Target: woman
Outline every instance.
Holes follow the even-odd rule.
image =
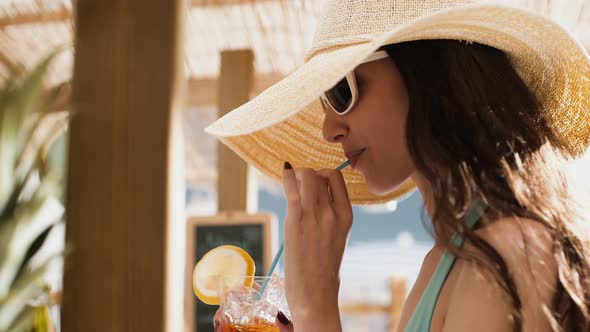
[[[291,320],[280,312],[277,321],[283,330],[308,331],[342,331],[338,309],[339,269],[353,217],[351,204],[380,202],[407,193],[415,184],[423,198],[434,228],[435,246],[425,258],[417,280],[406,301],[398,331],[590,331],[590,274],[587,217],[563,171],[567,160],[587,149],[589,139],[590,61],[586,52],[573,42],[571,36],[551,22],[527,12],[510,8],[450,1],[361,2],[352,0],[331,2],[320,22],[307,63],[293,75],[208,128],[248,161],[276,178],[279,159],[286,160],[281,174],[288,205],[285,227],[285,280]],[[352,169],[341,172],[333,170],[338,150],[351,160]],[[323,111],[307,101],[320,87]]]

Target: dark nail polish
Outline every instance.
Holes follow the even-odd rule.
[[[217,319],[215,320],[213,326],[214,324],[214,329],[217,329],[218,325],[219,327],[219,322]]]
[[[277,316],[278,319],[282,324],[286,326],[291,324],[291,322],[290,321],[282,311],[278,311]]]
[[[288,162],[285,162],[284,164],[284,168],[287,169],[292,169],[292,165]]]

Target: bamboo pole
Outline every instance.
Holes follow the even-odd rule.
[[[63,299],[63,332],[92,331],[126,332],[131,331],[180,331],[182,327],[183,227],[184,189],[181,169],[174,167],[182,153],[180,120],[183,79],[183,23],[185,6],[182,0],[145,1],[141,0],[86,0],[77,2],[74,76],[72,98],[77,111],[71,123],[67,199],[66,242],[73,250],[66,260]]]
[[[256,185],[252,168],[236,154],[223,144],[218,143],[218,211],[243,211],[253,213],[257,210],[257,200]],[[221,51],[221,68],[217,98],[219,118],[235,108],[248,101],[250,93],[253,87],[254,75],[254,56],[252,50],[243,50]]]

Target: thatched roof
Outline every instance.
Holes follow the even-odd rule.
[[[187,109],[200,111],[199,115],[188,115],[187,120],[187,150],[188,175],[192,183],[210,183],[215,177],[212,145],[214,141],[202,133],[202,128],[215,117],[215,99],[216,79],[219,72],[219,51],[226,49],[253,48],[255,56],[255,92],[259,92],[295,69],[302,61],[304,53],[310,44],[317,16],[325,0],[189,0],[186,34],[186,50],[185,67],[189,81]],[[72,0],[2,0],[0,4],[0,79],[5,78],[11,70],[22,66],[29,68],[58,45],[72,45],[73,13]],[[590,49],[590,0],[551,1],[547,0],[497,0],[494,2],[517,3],[551,17],[561,23]],[[73,50],[69,50],[59,57],[51,72],[50,84],[56,84],[70,79],[72,66]]]
[[[187,36],[186,70],[191,78],[199,79],[216,77],[219,70],[219,51],[226,49],[253,48],[256,57],[256,69],[258,73],[272,80],[290,72],[300,64],[303,54],[310,44],[316,18],[325,0],[189,0]],[[0,6],[0,74],[5,75],[8,69],[23,65],[28,67],[54,47],[59,45],[72,44],[72,0],[2,0]],[[590,2],[586,0],[553,1],[547,0],[496,0],[492,2],[517,3],[548,16],[561,23],[578,37],[585,45],[590,48]],[[56,81],[68,79],[71,71],[71,54],[69,54],[54,73]]]

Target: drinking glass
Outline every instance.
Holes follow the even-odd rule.
[[[238,277],[238,280],[246,279],[252,287],[241,286],[232,288],[227,286],[229,284],[235,284],[231,277],[226,276],[220,279],[219,285],[222,296],[218,315],[223,332],[280,332],[279,327],[275,324],[278,311],[282,311],[289,318],[289,311],[285,295],[284,280],[280,276],[274,275],[269,277],[258,276],[250,277]],[[260,287],[268,278],[268,282],[263,294],[260,294]]]

